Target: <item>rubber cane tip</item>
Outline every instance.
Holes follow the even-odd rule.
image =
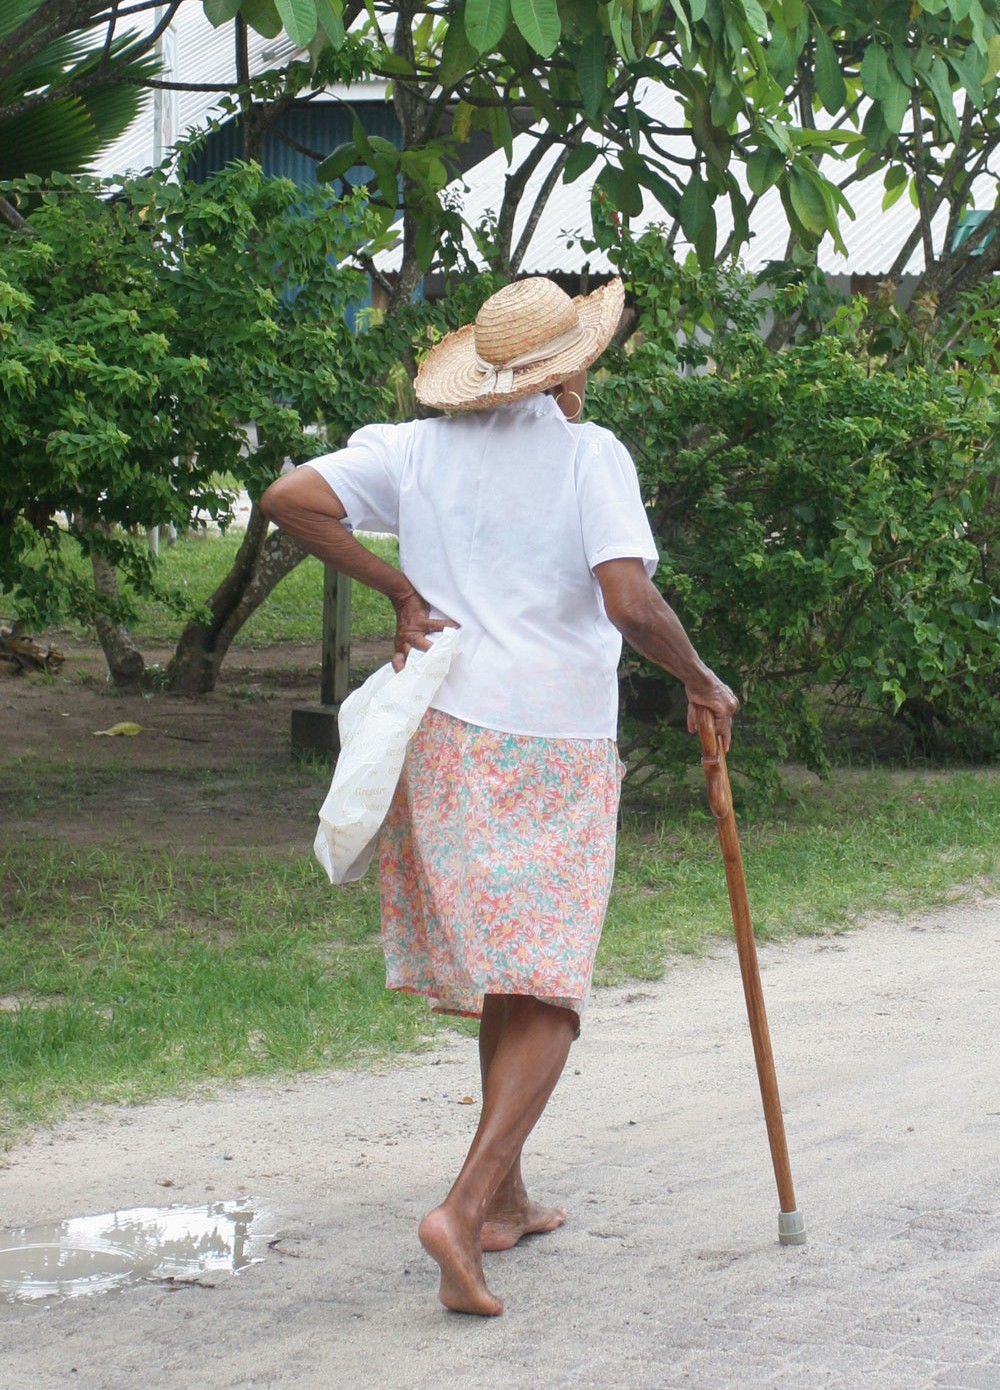
[[[779,1212],[779,1243],[783,1245],[800,1245],[806,1243],[806,1236],[804,1220],[800,1212],[796,1210],[789,1212]]]

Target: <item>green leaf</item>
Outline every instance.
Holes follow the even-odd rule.
[[[677,189],[644,161],[639,159],[636,174],[639,182],[653,193],[662,208],[672,217],[677,217],[679,211],[680,195]]]
[[[987,42],[987,65],[983,80],[987,82],[992,81],[1000,72],[1000,34],[994,34]]]
[[[598,0],[560,0],[559,7],[563,41],[575,44],[581,43],[593,33],[594,29],[600,27],[599,21]]]
[[[740,6],[751,30],[758,38],[765,38],[768,34],[768,21],[766,15],[757,0],[738,0]]]
[[[736,249],[748,243],[750,239],[749,218],[749,208],[741,190],[733,181],[733,186],[728,189],[733,220],[733,244]]]
[[[383,49],[379,52],[378,61],[379,68],[385,73],[411,78],[415,75],[413,64],[403,56]]]
[[[846,86],[834,47],[825,31],[819,27],[815,34],[815,60],[814,75],[816,90],[825,109],[831,115],[842,110],[846,101]]]
[[[947,63],[936,53],[931,53],[924,74],[933,94],[940,114],[952,139],[957,140],[959,136],[959,124],[948,74]],[[915,63],[916,70],[921,71],[921,63],[925,50],[922,50]]]
[[[594,120],[600,112],[607,89],[607,65],[604,36],[598,26],[576,49],[572,50],[571,55],[579,86],[583,110],[589,119]]]
[[[911,57],[907,45],[894,38],[892,45],[892,62],[896,72],[906,85],[912,87],[915,79]]]
[[[847,250],[839,228],[839,214],[843,209],[853,221],[856,215],[843,192],[834,185],[817,174],[815,174],[815,182],[826,208],[827,218],[826,225],[836,248],[842,255],[847,256]]]
[[[791,82],[795,72],[798,58],[790,33],[779,29],[766,49],[766,61],[775,81],[783,88]]]
[[[775,184],[781,176],[785,167],[785,158],[777,151],[765,145],[753,151],[747,161],[746,168],[748,185],[753,193],[760,195]]]
[[[233,19],[240,9],[240,0],[204,0],[204,12],[210,24],[214,27],[218,27]]]
[[[635,56],[631,46],[631,23],[626,24],[623,10],[620,0],[609,0],[604,12],[607,17],[609,32],[618,53],[626,62],[633,61]]]
[[[678,215],[685,238],[695,246],[712,209],[711,191],[706,181],[698,176],[692,176],[688,182],[680,198],[678,209]]]
[[[398,159],[390,159],[384,155],[378,155],[373,162],[373,168],[378,188],[385,203],[395,209],[398,203]]]
[[[316,32],[317,24],[317,14],[314,0],[274,0],[275,6],[282,21],[285,31],[297,47],[306,47],[312,40]]]
[[[986,16],[979,0],[972,0],[969,11],[969,16],[972,32],[973,42],[980,53],[986,55],[988,48],[988,43],[985,32]]]
[[[888,58],[884,48],[876,42],[872,42],[867,45],[861,64],[860,75],[863,89],[868,96],[877,101],[882,101],[889,87],[890,77]]]
[[[242,0],[239,12],[251,29],[266,38],[276,38],[282,31],[283,23],[275,4],[275,0]]]
[[[414,245],[415,253],[420,270],[426,274],[433,261],[438,245],[437,227],[432,219],[424,219],[418,229]]]
[[[364,160],[370,163],[374,156],[374,147],[359,117],[352,112],[354,116],[352,130],[353,141],[360,161]]]
[[[465,29],[469,41],[478,54],[482,54],[494,51],[507,30],[511,17],[510,0],[467,0],[464,19]]]
[[[901,197],[907,189],[908,181],[905,170],[901,170],[904,175],[903,179],[894,186],[886,185],[886,190],[882,200],[881,206],[883,211],[886,211],[894,205]]]
[[[478,55],[468,37],[464,24],[465,9],[463,5],[449,22],[444,39],[438,73],[438,80],[442,88],[446,90],[454,86],[466,76],[474,66]]]
[[[809,177],[800,166],[793,165],[789,170],[787,183],[792,206],[801,224],[811,233],[820,235],[827,229],[829,222],[827,207],[822,193],[813,178]]]
[[[961,53],[948,53],[947,60],[959,81],[978,109],[982,109],[984,100],[981,83],[986,67],[986,58],[973,47],[969,46]]]
[[[643,203],[641,191],[636,180],[614,165],[606,165],[593,186],[604,191],[614,208],[627,217],[641,215]]]
[[[678,35],[683,45],[690,50],[692,43],[692,36],[682,0],[669,0],[677,22]]]
[[[343,178],[346,171],[358,163],[358,151],[354,142],[350,141],[340,145],[316,167],[316,178],[322,182],[330,182]]]
[[[888,144],[892,137],[885,122],[882,108],[879,103],[872,103],[867,110],[863,124],[862,129],[868,148],[874,151],[880,151]]]
[[[513,156],[513,133],[509,115],[507,110],[503,106],[491,108],[488,113],[486,124],[495,148],[504,150],[509,164]]]
[[[715,209],[709,206],[707,215],[695,241],[695,249],[700,265],[704,267],[710,267],[714,264],[717,238],[717,227]]]
[[[555,133],[564,133],[566,128],[566,116],[553,99],[551,84],[543,85],[535,76],[526,72],[521,72],[521,81],[524,98],[532,107],[536,113],[547,121]],[[516,31],[510,30],[508,34]]]
[[[639,59],[644,58],[651,44],[666,0],[634,0],[632,20],[632,45]],[[686,60],[686,56],[690,51],[690,43],[682,42],[682,61]]]
[[[465,143],[468,139],[471,131],[474,108],[464,101],[459,101],[455,108],[452,121],[451,134],[453,139],[460,145]]]
[[[901,132],[903,123],[910,104],[910,90],[898,77],[894,71],[890,70],[888,87],[881,101],[884,119],[887,127],[892,133],[897,135]]]
[[[531,48],[542,57],[550,56],[558,44],[561,31],[561,25],[556,0],[511,0],[511,14],[516,26]]]
[[[585,142],[575,148],[569,156],[564,167],[563,176],[563,181],[568,184],[573,182],[589,169],[600,152],[596,145]]]
[[[331,0],[314,0],[319,25],[332,45],[336,48],[342,47],[346,37],[341,8],[334,5]]]

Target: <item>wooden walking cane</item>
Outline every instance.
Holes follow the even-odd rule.
[[[717,822],[734,925],[735,936],[766,1125],[779,1199],[779,1242],[784,1245],[801,1244],[806,1240],[804,1221],[796,1206],[753,930],[724,750],[717,739],[713,713],[705,707],[698,707],[697,722],[710,807]]]

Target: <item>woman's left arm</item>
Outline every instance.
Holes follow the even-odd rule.
[[[635,650],[683,682],[688,700],[688,730],[693,733],[697,731],[696,706],[704,706],[712,711],[718,736],[725,750],[730,746],[733,719],[740,702],[730,688],[701,660],[676,614],[651,582],[640,558],[624,558],[602,562],[593,569],[601,585],[605,609],[609,618]]]
[[[456,624],[443,620],[431,619],[428,605],[404,574],[364,547],[343,524],[347,512],[333,489],[314,468],[302,467],[279,478],[265,491],[260,504],[265,515],[306,550],[339,572],[384,594],[392,603],[396,616],[395,654],[393,663],[397,670],[401,668],[411,647],[426,651],[430,645],[427,635]]]

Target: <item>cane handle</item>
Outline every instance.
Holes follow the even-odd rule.
[[[714,716],[711,710],[704,706],[697,706],[697,727],[702,750],[701,760],[705,775],[707,793],[710,809],[717,820],[722,821],[729,815],[733,808],[724,752],[716,733]]]

